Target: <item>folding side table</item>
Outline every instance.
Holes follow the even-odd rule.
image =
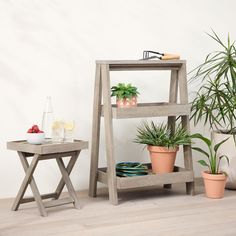
[[[21,204],[29,202],[36,201],[38,208],[40,212],[41,216],[48,216],[45,208],[72,203],[74,204],[75,208],[79,209],[79,204],[77,196],[73,186],[69,177],[70,174],[82,149],[88,149],[88,141],[75,140],[74,142],[70,143],[60,143],[56,144],[52,143],[48,143],[37,145],[30,144],[25,141],[15,141],[7,142],[7,149],[17,151],[24,170],[25,172],[25,176],[22,183],[18,193],[12,206],[12,210],[17,211],[20,205]],[[36,168],[39,161],[47,160],[50,159],[55,159],[57,163],[61,173],[62,177],[54,193],[40,195],[38,188],[34,179],[33,174]],[[59,199],[60,196],[65,185],[66,185],[70,197],[64,198]],[[24,197],[25,192],[28,186],[29,184],[30,186],[34,197]],[[70,159],[66,167],[62,159],[64,157],[69,157],[70,155]],[[34,157],[29,165],[27,158]],[[43,199],[53,199],[50,201],[42,202]]]

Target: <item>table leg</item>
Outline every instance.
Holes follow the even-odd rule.
[[[69,175],[62,159],[63,158],[56,158],[57,163],[61,172],[63,179],[68,190],[68,192],[71,197],[74,201],[74,204],[75,208],[79,209],[80,208],[78,199],[76,193],[69,177]]]
[[[28,185],[30,181],[34,171],[37,165],[38,161],[38,156],[40,155],[35,154],[31,163],[25,172],[26,174],[24,178],[20,188],[13,204],[12,209],[12,210],[17,211],[19,207],[21,201],[24,195]]]
[[[79,151],[75,152],[75,154],[71,156],[71,158],[66,168],[67,173],[68,173],[69,176],[77,160],[80,153],[80,149]],[[65,185],[64,179],[62,177],[57,187],[55,192],[56,194],[55,200],[56,198],[57,200],[60,196],[63,189]]]
[[[38,207],[39,211],[42,216],[47,216],[47,213],[43,204],[43,202],[39,191],[33,176],[33,173],[30,181],[30,185],[33,195]],[[20,152],[18,152],[18,154],[20,158],[21,162],[25,172],[28,170],[29,166],[29,164],[26,157],[24,153]]]

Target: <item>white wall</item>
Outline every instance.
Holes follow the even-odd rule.
[[[207,53],[215,49],[217,45],[204,33],[212,28],[224,39],[229,31],[232,39],[236,39],[235,16],[236,1],[232,0],[219,1],[211,0],[174,0],[165,1],[153,0],[89,0],[85,1],[79,0],[0,0],[0,106],[1,110],[0,121],[0,140],[1,144],[0,155],[0,198],[15,196],[24,175],[20,162],[15,152],[6,150],[6,141],[24,138],[27,128],[35,123],[40,124],[46,96],[51,94],[56,118],[75,118],[77,126],[76,137],[91,141],[92,106],[95,63],[95,59],[140,59],[143,49],[150,49],[181,54],[182,58],[187,59],[189,70],[199,64]],[[120,81],[131,82],[140,88],[140,101],[162,101],[167,98],[168,84],[168,72],[128,73],[112,73],[113,83]],[[135,136],[135,129],[140,120],[135,120],[116,121],[114,125],[116,137],[115,142],[117,161],[127,160],[148,161],[148,156],[145,150],[131,141]],[[42,162],[36,174],[36,179],[42,193],[53,190],[60,176],[55,161]],[[90,150],[82,152],[72,176],[77,189],[84,189],[88,188],[90,158]],[[102,150],[100,164],[105,164],[104,150]],[[193,130],[207,133],[207,129],[199,127]],[[199,168],[194,161],[194,166],[198,176]],[[104,147],[104,138],[101,138],[101,146]],[[181,164],[181,154],[177,161]],[[150,84],[146,83],[149,78]]]

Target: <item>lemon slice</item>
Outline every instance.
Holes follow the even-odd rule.
[[[65,123],[64,124],[64,129],[72,131],[74,128],[74,123],[72,122],[69,123],[69,122]]]
[[[61,121],[55,121],[54,123],[53,121],[52,129],[61,129],[59,128],[63,127],[63,122]]]

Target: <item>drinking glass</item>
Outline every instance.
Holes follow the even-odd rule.
[[[75,123],[72,119],[71,121],[65,121],[64,124],[64,142],[74,142],[74,137]]]
[[[60,120],[57,120],[53,122],[52,127],[52,142],[55,143],[59,143],[63,142],[64,138],[64,122]]]

